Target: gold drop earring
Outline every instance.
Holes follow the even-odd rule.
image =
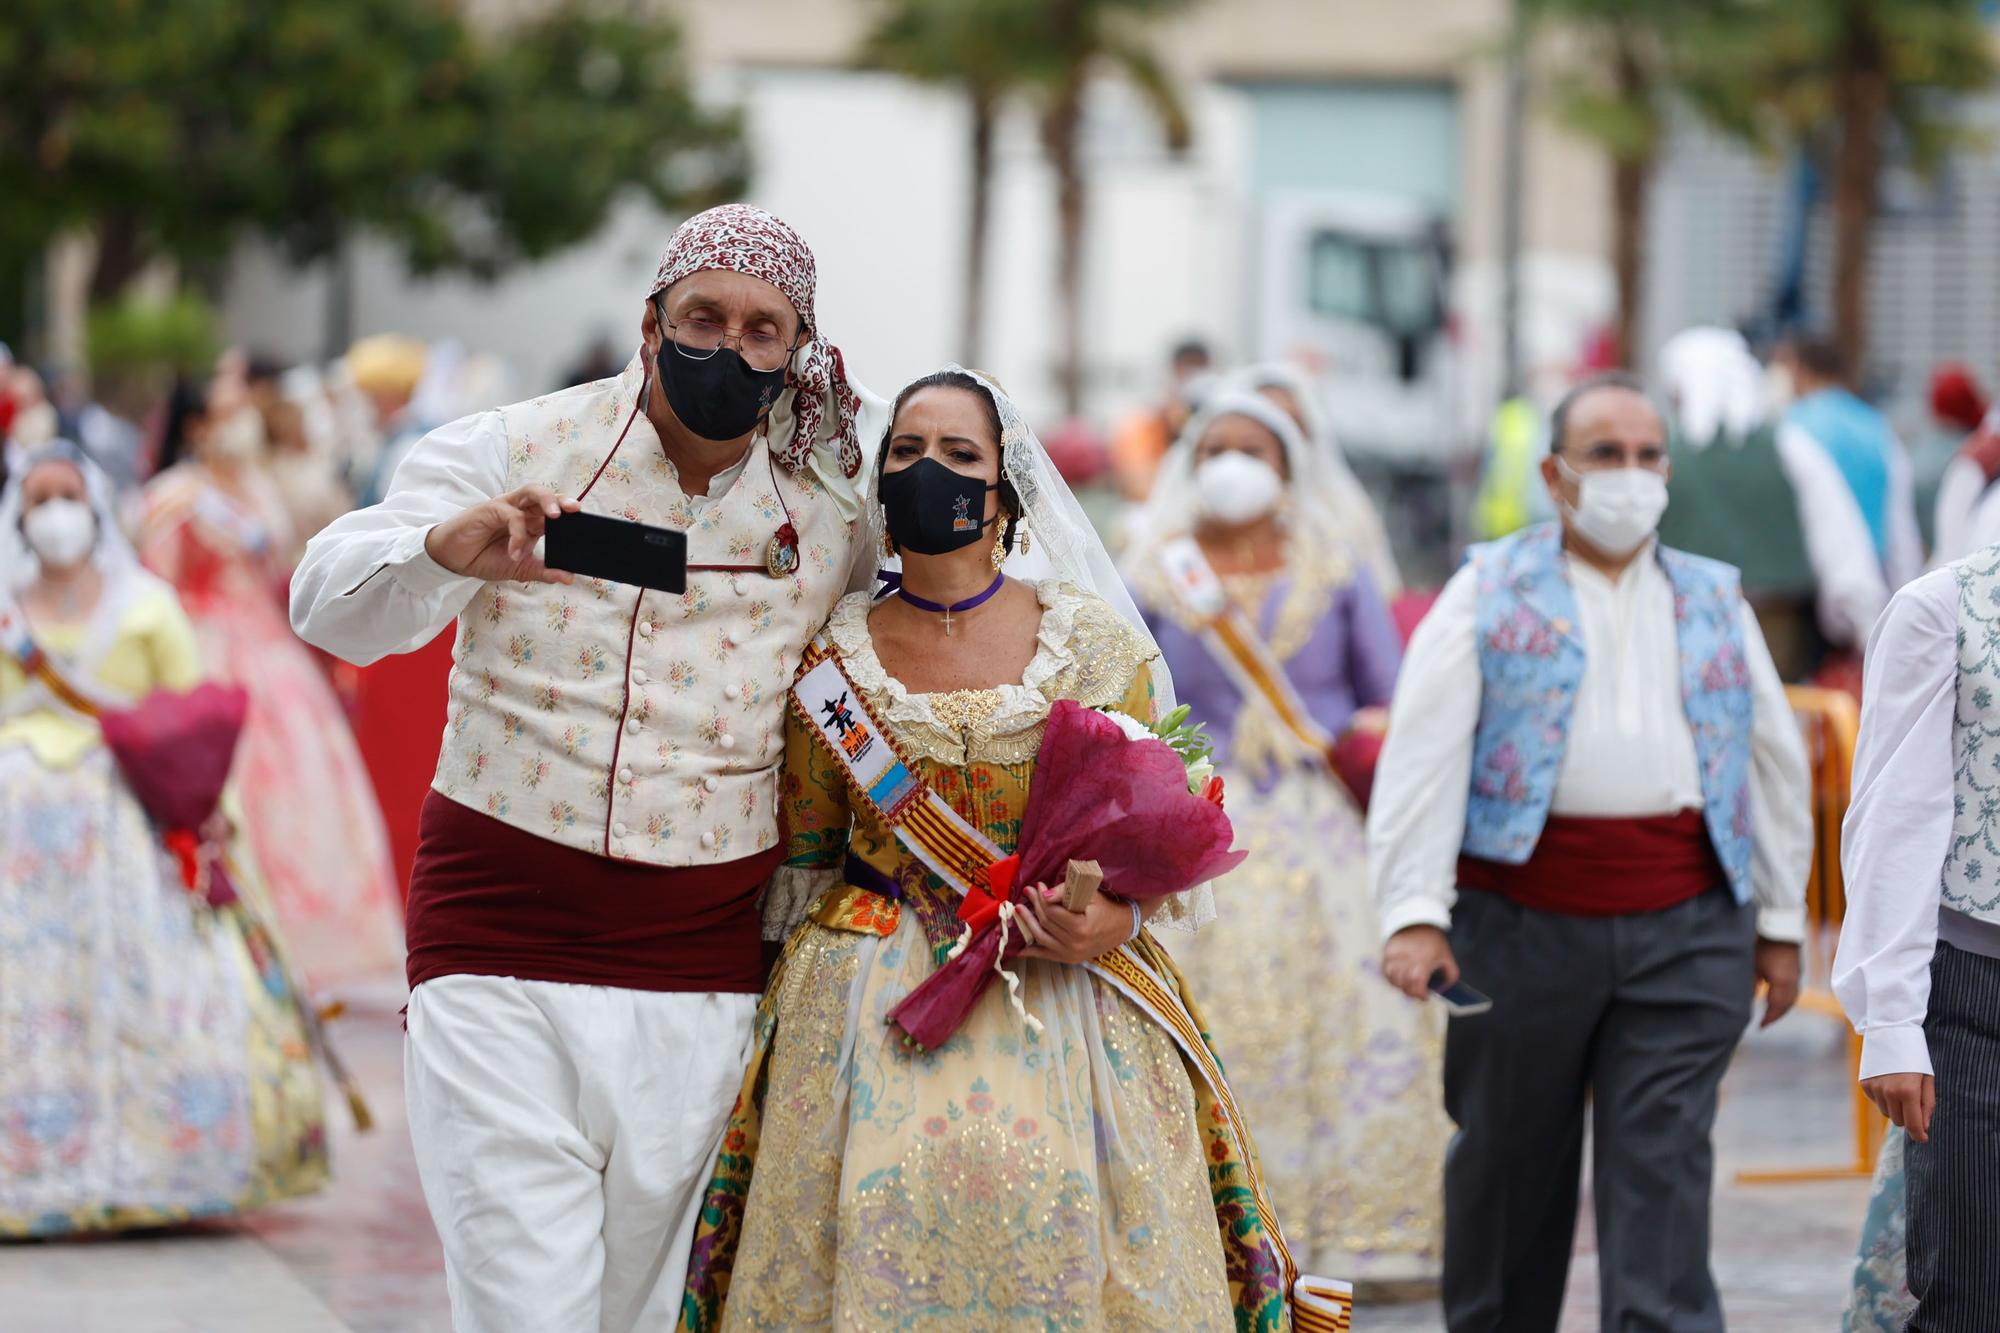
[[[1007,546],[1003,528],[1002,535],[997,537],[991,552],[991,561],[992,567],[996,573],[1001,569],[1008,555]]]

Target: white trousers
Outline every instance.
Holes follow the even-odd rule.
[[[666,1333],[677,1321],[691,1243],[708,1169],[746,1067],[756,995],[656,992],[455,974],[423,983],[410,997],[404,1071],[409,1123],[424,1194],[442,1241],[457,1333]]]

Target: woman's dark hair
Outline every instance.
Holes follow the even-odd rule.
[[[182,378],[176,380],[167,399],[163,420],[161,437],[154,465],[155,473],[163,472],[188,456],[190,443],[188,436],[191,423],[207,411],[208,387],[206,382]]]
[[[885,464],[896,420],[908,400],[922,390],[934,388],[952,388],[973,393],[984,407],[997,447],[1001,452],[999,479],[999,502],[1007,520],[1002,539],[1006,552],[1014,552],[1016,532],[1021,518],[1022,507],[1016,489],[1005,474],[1003,428],[997,404],[989,390],[971,375],[959,370],[942,370],[924,376],[905,386],[897,396],[879,449],[876,469],[878,480]]]

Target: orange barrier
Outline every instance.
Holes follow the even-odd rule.
[[[1792,685],[1786,692],[1804,734],[1811,771],[1814,824],[1814,857],[1806,895],[1806,926],[1799,1010],[1831,1018],[1846,1029],[1853,1102],[1853,1159],[1847,1163],[1817,1167],[1746,1171],[1738,1173],[1738,1183],[1788,1183],[1872,1176],[1886,1123],[1858,1086],[1861,1039],[1854,1033],[1830,985],[1832,965],[1847,901],[1841,866],[1841,828],[1850,800],[1853,760],[1859,720],[1858,704],[1847,690]]]

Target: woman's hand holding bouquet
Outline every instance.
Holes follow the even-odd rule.
[[[951,1036],[996,975],[1005,975],[1012,990],[1019,984],[1003,965],[1030,946],[1021,922],[1052,909],[1043,886],[1064,882],[1071,862],[1097,862],[1106,892],[1126,902],[1146,902],[1196,887],[1235,868],[1248,854],[1230,850],[1233,834],[1199,728],[1187,725],[1184,707],[1150,729],[1131,719],[1064,700],[1055,703],[1043,738],[1016,852],[988,869],[987,884],[966,895],[958,914],[967,927],[952,957],[890,1012],[889,1019],[915,1047],[934,1049]],[[1126,912],[1129,931],[1129,908],[1114,900],[1105,905]],[[1096,936],[1086,913],[1085,930]]]

